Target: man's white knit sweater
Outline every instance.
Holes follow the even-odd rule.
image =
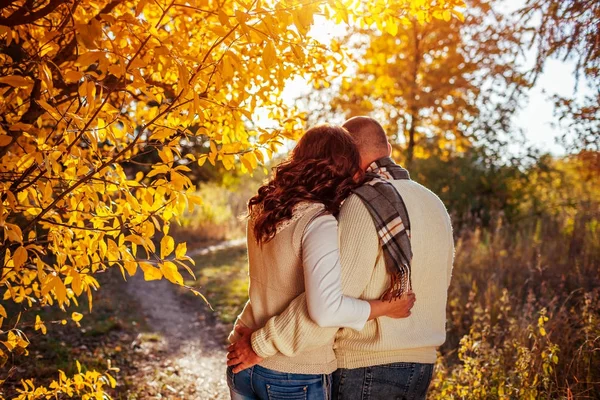
[[[411,221],[411,244],[413,252],[412,269],[412,284],[417,300],[410,317],[404,319],[378,318],[368,322],[360,332],[350,329],[320,328],[311,321],[308,313],[304,293],[293,300],[285,310],[265,323],[264,327],[252,334],[252,347],[259,356],[266,358],[280,353],[289,357],[304,353],[311,349],[328,345],[335,336],[334,348],[338,368],[356,368],[398,362],[434,363],[436,358],[436,348],[445,341],[445,331],[447,291],[451,276],[454,251],[450,219],[443,204],[436,195],[421,185],[409,180],[391,181],[401,195],[406,205]],[[378,299],[389,285],[389,280],[373,221],[367,209],[359,198],[354,195],[349,197],[343,206],[339,218],[341,263],[342,267],[342,286],[345,295],[368,300]]]

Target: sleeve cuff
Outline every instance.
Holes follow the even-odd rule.
[[[277,350],[271,343],[269,335],[268,335],[263,327],[253,333],[251,337],[251,344],[252,348],[257,355],[263,358],[267,358],[274,355],[278,352]]]
[[[367,322],[371,312],[371,306],[367,301],[355,299],[358,303],[360,318],[349,327],[355,330],[360,331],[364,328]]]

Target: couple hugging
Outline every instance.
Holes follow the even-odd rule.
[[[321,125],[308,130],[286,160],[275,168],[274,176],[250,199],[247,238],[249,265],[249,298],[229,338],[227,380],[233,400],[266,399],[274,400],[367,399],[424,399],[432,377],[437,348],[445,341],[445,310],[454,252],[450,219],[444,206],[435,194],[410,179],[408,172],[391,160],[391,146],[381,125],[371,117],[355,117],[345,122],[343,126]]]

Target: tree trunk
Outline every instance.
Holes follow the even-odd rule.
[[[414,156],[414,150],[416,143],[415,137],[417,124],[418,124],[419,113],[419,109],[417,105],[418,81],[418,72],[422,57],[420,46],[420,42],[419,31],[417,26],[417,22],[413,20],[412,24],[413,28],[413,39],[414,47],[413,62],[411,70],[410,89],[410,102],[409,106],[410,114],[410,125],[408,131],[407,158],[407,166],[409,169],[412,164]]]

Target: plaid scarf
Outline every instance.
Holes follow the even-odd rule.
[[[412,290],[411,277],[411,268],[412,252],[410,238],[410,222],[407,210],[402,198],[396,189],[389,181],[405,179],[410,180],[408,171],[395,163],[389,156],[374,161],[367,169],[367,182],[353,191],[361,199],[373,218],[378,234],[383,252],[386,268],[391,277],[391,286],[383,293],[382,298],[396,298]]]

